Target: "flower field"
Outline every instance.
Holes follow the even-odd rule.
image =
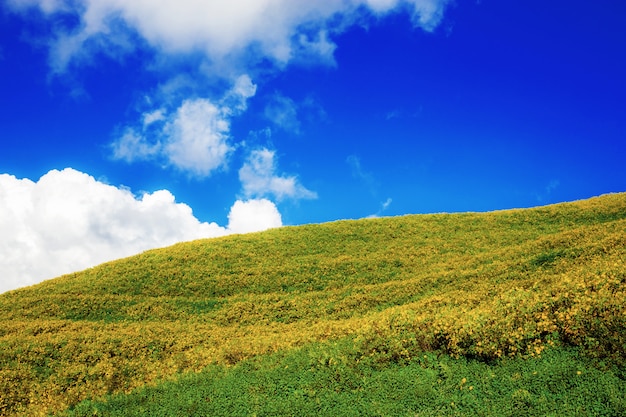
[[[563,410],[590,415],[618,415],[626,410],[626,199],[626,192],[575,202],[535,208],[483,213],[416,215],[280,228],[258,233],[184,243],[134,256],[0,295],[0,415],[183,415],[291,415],[297,411],[319,415],[557,415]]]

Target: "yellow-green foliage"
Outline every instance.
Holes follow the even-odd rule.
[[[490,360],[505,356],[536,356],[552,346],[573,345],[586,349],[590,354],[624,363],[626,344],[626,196],[623,192],[578,202],[537,208],[486,213],[422,215],[350,221],[275,229],[266,232],[185,243],[153,251],[0,295],[0,415],[44,415],[64,410],[82,400],[130,390],[191,371],[199,371],[210,363],[233,364],[244,358],[349,335],[360,346],[361,360],[403,362],[427,349]]]

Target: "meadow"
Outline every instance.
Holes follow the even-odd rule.
[[[411,416],[460,415],[495,416],[548,415],[626,415],[626,192],[569,203],[534,208],[482,213],[437,214],[354,220],[274,229],[264,232],[183,243],[120,260],[0,295],[0,416],[91,415],[243,415]]]

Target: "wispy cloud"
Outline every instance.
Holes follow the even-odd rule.
[[[354,178],[364,183],[369,189],[372,194],[375,194],[378,187],[378,183],[374,176],[371,172],[366,171],[362,166],[361,160],[358,156],[354,155],[349,155],[346,160],[351,169],[353,178]]]
[[[550,194],[554,190],[560,185],[560,180],[556,179],[552,179],[545,188],[545,190],[546,194]]]
[[[165,246],[182,241],[263,230],[282,225],[281,217],[275,205],[267,200],[236,201],[230,209],[227,226],[198,221],[189,206],[175,201],[175,197],[168,190],[161,190],[135,197],[126,187],[117,187],[103,183],[84,173],[71,169],[49,171],[36,182],[0,173],[0,292],[39,282],[45,279],[93,266],[102,262],[135,254],[148,249]]]
[[[386,200],[381,204],[381,208],[380,212],[383,212],[388,209],[388,208],[391,204],[392,203],[392,199],[391,198],[387,198],[387,200]]]
[[[541,203],[549,199],[554,190],[558,188],[560,185],[560,180],[556,179],[551,179],[541,192],[536,193],[536,197],[537,201]]]
[[[380,203],[380,207],[378,211],[374,214],[367,216],[367,218],[377,218],[383,215],[384,213],[392,203],[392,199],[388,197],[385,201]]]
[[[264,112],[265,118],[272,122],[276,126],[288,132],[295,134],[301,134],[301,125],[298,116],[298,105],[290,98],[279,93],[275,93],[268,102],[265,107]]]
[[[303,125],[324,123],[328,121],[328,116],[322,104],[312,94],[300,101],[296,101],[291,98],[286,96],[279,92],[276,92],[268,98],[264,110],[264,117],[278,128],[289,133],[297,135],[303,133]]]
[[[239,171],[239,178],[242,184],[243,192],[246,197],[252,197],[259,198],[267,196],[273,196],[280,201],[287,198],[294,199],[313,199],[317,198],[317,194],[301,185],[296,176],[287,176],[278,174],[275,158],[275,151],[264,148],[252,150],[243,166]]]
[[[385,120],[389,121],[390,120],[398,118],[401,116],[401,112],[397,109],[393,109],[395,110],[388,111],[385,115]]]

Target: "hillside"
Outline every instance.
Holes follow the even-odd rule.
[[[280,228],[265,232],[184,243],[127,258],[0,295],[0,415],[33,415],[62,412],[86,399],[99,399],[106,395],[129,393],[135,389],[187,377],[213,366],[225,371],[252,357],[270,357],[277,352],[303,352],[316,346],[350,346],[350,360],[372,367],[406,366],[433,353],[494,366],[505,358],[526,361],[565,349],[575,349],[601,367],[616,369],[618,385],[623,383],[626,343],[626,192],[575,202],[535,208],[484,213],[415,215]]]

